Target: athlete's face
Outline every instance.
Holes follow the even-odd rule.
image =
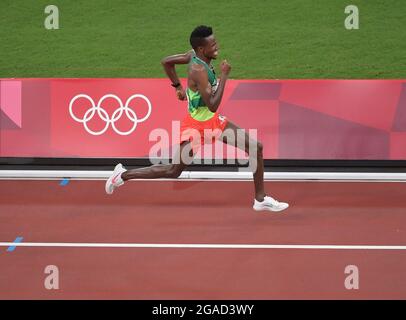
[[[205,38],[205,45],[203,48],[203,52],[204,56],[210,59],[216,59],[218,55],[219,49],[219,47],[215,38],[214,35],[208,36],[210,37]]]

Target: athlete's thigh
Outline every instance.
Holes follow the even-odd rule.
[[[241,149],[249,153],[249,149],[250,143],[253,147],[257,142],[250,137],[246,130],[243,129],[238,126],[229,120],[228,121],[224,130],[220,138],[223,142]]]

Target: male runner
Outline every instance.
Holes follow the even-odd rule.
[[[188,100],[188,114],[181,124],[181,139],[180,147],[171,164],[165,165],[161,164],[139,169],[127,170],[120,163],[116,166],[112,174],[107,181],[105,186],[107,194],[112,194],[114,189],[124,184],[126,180],[136,179],[177,178],[192,160],[196,149],[199,145],[213,139],[213,136],[205,137],[205,128],[218,133],[214,138],[221,139],[224,143],[231,144],[236,147],[243,146],[245,152],[251,157],[250,150],[250,145],[255,147],[256,161],[256,170],[253,174],[255,189],[254,210],[281,211],[289,207],[287,203],[280,202],[265,194],[263,177],[264,172],[262,144],[252,140],[246,132],[243,142],[237,140],[242,138],[237,133],[240,128],[223,116],[219,115],[218,110],[220,104],[231,67],[226,60],[222,61],[220,81],[217,81],[211,61],[218,57],[219,48],[211,27],[203,26],[198,26],[193,31],[190,37],[190,43],[193,49],[187,53],[170,56],[163,59],[162,64],[166,73],[171,81],[179,100]],[[186,64],[189,63],[188,74],[188,86],[185,92],[180,82],[175,69],[175,64]],[[237,139],[227,139],[227,135],[223,134],[229,129]],[[200,134],[201,139],[195,138],[195,132]]]

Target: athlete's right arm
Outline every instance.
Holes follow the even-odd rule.
[[[192,77],[196,84],[197,84],[197,88],[204,102],[211,112],[216,112],[221,102],[222,97],[224,92],[226,82],[229,74],[231,70],[231,66],[230,66],[225,59],[221,64],[221,80],[218,88],[216,92],[212,95],[212,88],[208,80],[207,72],[203,66],[196,64],[192,66]]]
[[[185,100],[186,98],[185,92],[181,84],[176,72],[175,67],[176,64],[185,64],[189,63],[192,56],[192,50],[184,54],[179,54],[166,57],[165,58],[161,60],[161,64],[163,65],[165,72],[169,78],[172,82],[172,84],[180,84],[176,89],[176,91],[177,95],[180,100]]]

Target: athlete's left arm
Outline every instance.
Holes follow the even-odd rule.
[[[190,62],[192,56],[193,50],[190,51],[184,54],[178,54],[166,57],[165,58],[161,60],[161,64],[163,65],[165,72],[169,78],[172,82],[172,84],[178,84],[180,85],[176,87],[176,93],[178,97],[178,99],[183,100],[187,99],[186,98],[185,90],[183,88],[176,72],[175,66],[178,64],[186,64]]]

